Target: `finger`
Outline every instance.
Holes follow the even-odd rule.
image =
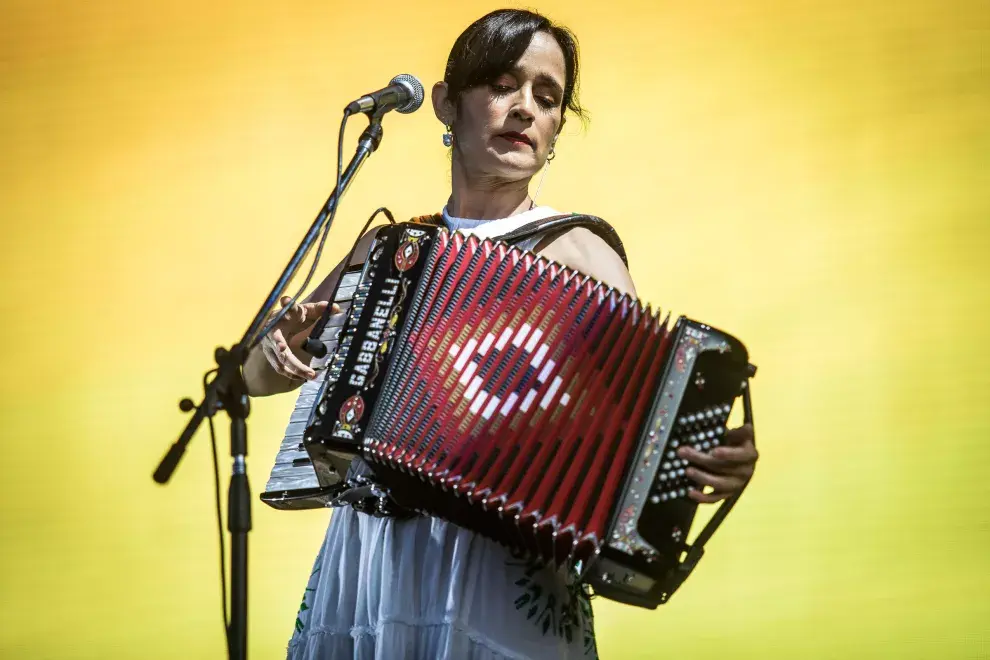
[[[293,355],[291,350],[288,349],[280,352],[279,357],[285,375],[302,380],[311,380],[316,376],[315,372],[300,361]]]
[[[283,376],[293,380],[304,381],[309,380],[308,376],[301,372],[300,372],[298,368],[287,361],[280,352],[279,357],[279,367],[278,372]]]
[[[301,312],[299,320],[300,324],[312,324],[323,314],[326,309],[328,304],[327,301],[319,301],[321,302],[305,303],[299,305]]]
[[[746,481],[742,478],[734,475],[717,475],[690,466],[686,471],[687,476],[701,486],[710,486],[717,491],[734,492],[740,490]]]
[[[680,458],[692,464],[714,472],[723,472],[737,466],[733,463],[723,459],[706,452],[699,451],[691,447],[680,447],[677,453]]]
[[[714,491],[710,493],[705,493],[698,489],[690,488],[687,495],[693,500],[699,503],[715,503],[732,495],[732,493],[718,491]]]
[[[755,463],[758,455],[754,447],[750,445],[739,447],[718,447],[712,450],[710,454],[712,460],[728,466],[733,466],[751,464]]]
[[[687,461],[717,472],[729,470],[737,467],[755,464],[757,457],[756,449],[750,445],[742,447],[717,447],[709,453],[699,451],[691,447],[682,447],[678,449],[678,456]]]
[[[326,309],[327,305],[326,301],[309,303],[298,303],[293,305],[284,315],[283,320],[287,328],[294,332],[312,325],[316,322]]]
[[[279,346],[269,335],[263,340],[262,345],[263,354],[274,371],[281,376],[293,379],[304,379],[304,377],[295,373],[285,365],[285,359],[283,355],[284,347]]]
[[[730,464],[741,465],[747,465],[754,464],[758,458],[758,453],[753,445],[746,445],[739,447],[718,447],[712,451],[713,458]]]
[[[333,303],[331,311],[332,314],[338,314],[342,312],[340,305],[336,303]]]
[[[263,354],[269,364],[276,373],[283,375],[281,362],[278,356],[278,350],[274,343],[268,335],[262,340],[262,348]]]
[[[285,349],[280,351],[280,355],[284,368],[289,372],[301,378],[307,379],[311,379],[316,376],[316,372],[297,358],[287,345]]]
[[[284,296],[280,299],[280,303],[285,311],[282,317],[282,321],[292,327],[299,325],[306,317],[306,310],[305,306],[311,303],[294,303],[290,305],[293,300],[291,296]]]
[[[742,426],[725,432],[724,441],[725,444],[731,446],[741,446],[747,444],[754,444],[754,432],[751,424],[746,424]]]
[[[277,329],[264,338],[262,342],[263,353],[275,371],[282,376],[302,380],[306,380],[315,377],[315,372],[298,360],[285,340],[281,330]]]
[[[281,329],[276,327],[268,336],[277,351],[281,351],[289,345]]]
[[[287,344],[280,329],[277,328],[262,338],[261,345],[266,357],[274,358],[278,363],[278,354]],[[277,364],[273,363],[273,366],[278,366]]]

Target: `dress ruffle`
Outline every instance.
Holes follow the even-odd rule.
[[[499,660],[504,659],[597,658],[590,603],[575,579],[563,569],[555,572],[513,555],[502,546],[466,530],[434,518],[420,517],[404,520],[368,516],[348,508],[335,509],[301,605],[287,655],[291,660],[326,658],[362,660],[429,659]]]

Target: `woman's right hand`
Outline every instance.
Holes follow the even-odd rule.
[[[296,381],[313,379],[316,375],[315,371],[297,357],[294,351],[300,351],[312,327],[319,319],[326,309],[328,302],[297,303],[288,311],[271,332],[262,339],[261,345],[265,357],[274,371],[282,376]],[[283,296],[280,301],[283,308],[291,301],[291,297]],[[341,309],[334,303],[332,313],[338,313]]]

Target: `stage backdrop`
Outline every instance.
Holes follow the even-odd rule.
[[[987,4],[978,2],[660,2],[551,0],[537,7],[575,30],[582,46],[582,100],[592,112],[589,126],[569,121],[539,202],[600,215],[615,225],[627,244],[634,279],[643,299],[728,329],[745,340],[760,371],[754,383],[760,461],[754,482],[681,592],[658,612],[595,601],[600,648],[603,658],[987,658],[990,611],[990,423],[988,419],[988,152]],[[7,0],[0,23],[0,207],[2,211],[0,449],[0,656],[7,658],[205,658],[223,655],[209,437],[201,431],[169,487],[153,485],[150,472],[186,421],[176,406],[181,396],[197,396],[215,345],[237,339],[331,189],[339,117],[345,103],[407,71],[431,84],[441,77],[448,49],[463,27],[497,5],[473,1],[435,3],[40,1]],[[440,210],[448,195],[449,174],[441,127],[426,106],[413,116],[388,115],[383,143],[346,198],[318,273],[326,274],[374,208],[385,204],[400,218]],[[255,501],[250,556],[250,645],[255,659],[281,656],[329,517],[327,512],[276,512]],[[264,484],[295,396],[256,400],[250,422],[249,471],[255,497]],[[345,152],[350,153],[363,120],[353,120]]]

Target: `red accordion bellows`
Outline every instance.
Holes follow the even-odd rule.
[[[365,456],[394,476],[390,485],[397,498],[416,502],[418,509],[435,510],[446,518],[486,528],[489,535],[554,562],[589,560],[603,540],[614,502],[613,494],[622,486],[657,389],[669,337],[667,326],[647,309],[579,273],[504,244],[441,232],[426,268],[430,288],[420,291],[405,323],[403,340],[397,344],[377,413],[365,439]]]

